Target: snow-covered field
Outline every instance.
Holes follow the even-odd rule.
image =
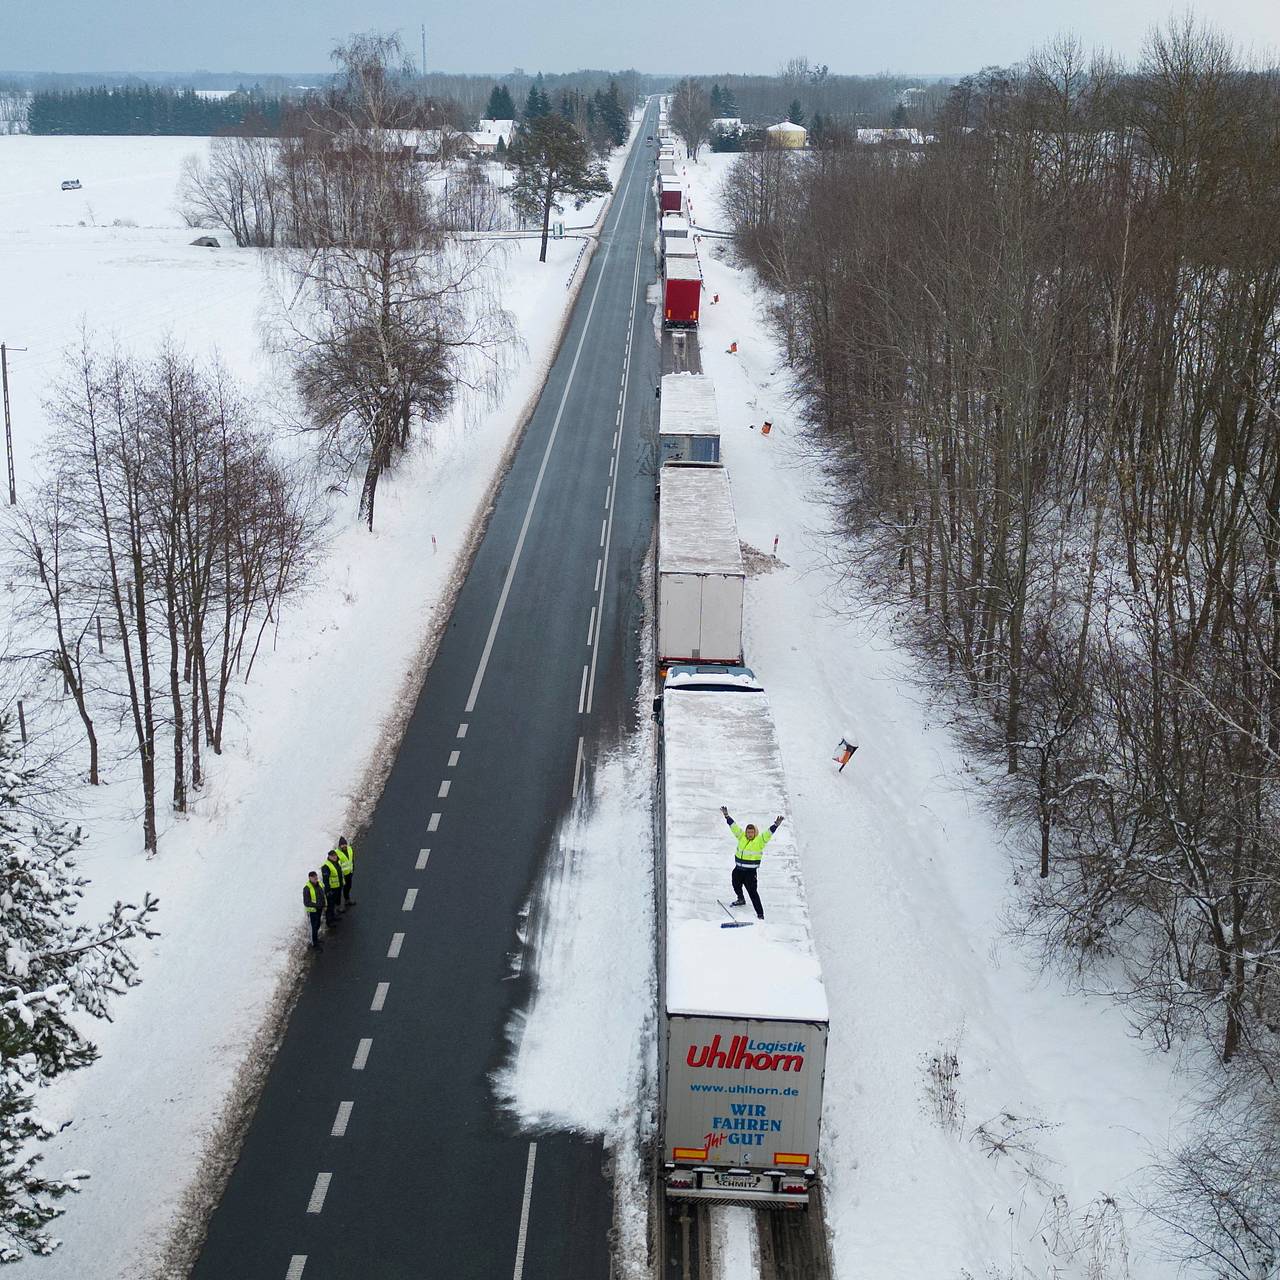
[[[46,1119],[71,1122],[50,1148],[47,1171],[87,1167],[93,1174],[54,1230],[66,1243],[54,1256],[17,1267],[45,1280],[100,1280],[145,1274],[158,1255],[259,1035],[296,975],[304,930],[296,899],[306,871],[343,831],[351,832],[376,795],[379,764],[443,618],[475,524],[524,415],[536,396],[574,291],[567,287],[583,242],[552,241],[546,266],[538,265],[536,240],[496,247],[504,297],[526,345],[498,405],[461,407],[378,491],[378,531],[371,536],[354,522],[355,492],[334,496],[330,541],[309,593],[286,612],[269,652],[260,655],[236,725],[189,817],[165,819],[157,858],[144,859],[129,766],[109,765],[106,786],[76,798],[89,833],[80,868],[93,878],[89,908],[151,892],[160,896],[159,939],[140,950],[143,985],[113,1007],[115,1022],[91,1028],[103,1056],[94,1066],[63,1081],[40,1100]],[[11,345],[10,374],[19,493],[32,478],[46,427],[40,404],[81,324],[144,355],[170,335],[198,356],[215,352],[264,406],[278,401],[285,377],[264,355],[257,327],[264,272],[254,250],[196,248],[173,207],[182,159],[205,148],[206,139],[13,137],[0,137],[0,336]],[[53,711],[35,687],[24,689],[34,726]],[[81,191],[60,192],[65,178],[80,178]]]
[[[1003,924],[1012,893],[1012,862],[940,711],[920,696],[917,675],[884,626],[858,614],[856,594],[833,573],[822,477],[789,406],[786,364],[760,322],[755,281],[730,263],[725,244],[706,238],[701,245],[706,285],[699,337],[704,370],[714,378],[741,539],[754,550],[747,592],[746,656],[768,689],[778,727],[831,1013],[822,1156],[827,1216],[839,1280],[910,1275],[915,1280],[1166,1280],[1177,1269],[1164,1250],[1176,1247],[1140,1210],[1146,1168],[1176,1137],[1185,1085],[1171,1060],[1134,1037],[1117,1007],[1068,989],[1010,942]],[[633,771],[653,756],[639,743],[633,759],[601,770],[595,800],[562,832],[561,856],[534,911],[551,917],[530,939],[539,987],[514,1035],[514,1057],[500,1080],[509,1103],[532,1125],[550,1119],[622,1144],[650,1118],[620,1086],[630,1079],[652,1079],[652,941],[628,927],[607,947],[611,965],[587,963],[601,919],[647,920],[648,876],[610,865],[605,850],[646,843],[650,804]],[[719,1280],[745,1280],[756,1273],[749,1214],[734,1210],[713,1213],[711,1243]],[[588,1079],[572,1074],[553,1048],[589,1025],[607,1029],[607,1041],[633,1044],[633,1060]],[[700,225],[720,226],[717,186],[732,156],[683,165]],[[830,757],[846,733],[861,747],[842,775]],[[760,888],[767,904],[769,875],[766,855]]]

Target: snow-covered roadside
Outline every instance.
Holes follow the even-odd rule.
[[[81,798],[90,835],[80,866],[94,879],[88,907],[153,891],[161,900],[159,940],[140,951],[143,985],[114,1006],[115,1023],[91,1028],[103,1058],[40,1098],[44,1117],[72,1121],[49,1148],[47,1168],[87,1167],[94,1174],[53,1229],[66,1243],[52,1258],[21,1264],[15,1274],[100,1280],[153,1274],[180,1206],[226,1114],[241,1102],[261,1033],[289,1000],[302,958],[298,888],[339,833],[353,832],[373,801],[398,725],[412,700],[497,479],[538,392],[585,271],[577,241],[551,242],[546,266],[537,263],[537,241],[502,246],[504,299],[526,348],[499,404],[486,410],[463,405],[379,488],[378,529],[372,536],[351,523],[353,495],[335,497],[335,532],[311,591],[286,612],[277,637],[264,642],[241,716],[190,818],[168,822],[156,860],[142,859],[126,769],[116,768],[114,784]],[[5,164],[9,143],[60,144],[23,151],[30,163],[23,182],[0,182],[0,262],[22,270],[29,287],[0,299],[0,332],[39,331],[44,358],[74,338],[80,318],[147,351],[155,328],[173,329],[198,353],[218,344],[236,375],[269,391],[270,373],[254,344],[257,263],[251,252],[191,249],[157,200],[177,184],[176,148],[164,152],[171,171],[132,199],[163,227],[67,227],[33,216],[30,200],[95,139],[1,139],[0,175],[21,172]],[[15,404],[21,459],[34,457],[42,431],[37,376],[54,371],[34,358]],[[202,279],[235,281],[210,314],[196,306]],[[68,252],[86,266],[79,277],[66,270]],[[626,155],[619,151],[608,166],[616,179]],[[129,172],[120,146],[113,162]]]
[[[886,630],[862,616],[829,567],[821,478],[788,407],[788,382],[781,355],[762,328],[755,285],[707,238],[701,243],[706,289],[699,336],[704,370],[716,381],[724,460],[730,469],[741,538],[762,553],[748,584],[747,659],[768,688],[780,734],[832,1012],[823,1140],[828,1215],[839,1276],[910,1275],[924,1279],[1018,1274],[1155,1279],[1170,1274],[1158,1228],[1133,1210],[1145,1167],[1177,1130],[1183,1086],[1172,1062],[1133,1038],[1120,1011],[1045,977],[1002,936],[1001,917],[1011,892],[1009,858],[940,716],[913,694],[910,666]],[[732,156],[710,156],[683,167],[702,223],[719,226],[716,187]],[[830,759],[841,734],[852,734],[861,748],[842,776]],[[954,1107],[947,1106],[947,1054],[958,1060]]]

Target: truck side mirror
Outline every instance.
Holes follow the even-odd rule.
[[[655,697],[652,704],[653,710],[653,718],[660,724],[662,720],[662,701],[661,697]]]
[[[661,383],[655,385],[655,399],[660,398],[661,392]]]

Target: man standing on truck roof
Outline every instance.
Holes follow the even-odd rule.
[[[753,823],[748,823],[744,830],[735,824],[726,807],[722,806],[721,811],[737,843],[732,882],[735,898],[730,905],[735,906],[745,905],[743,894],[744,887],[749,896],[758,918],[763,920],[764,913],[757,885],[757,875],[765,847],[784,820],[782,815],[777,816],[768,831],[761,833]]]

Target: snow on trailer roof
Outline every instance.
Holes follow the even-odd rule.
[[[697,257],[677,257],[673,256],[665,259],[664,264],[664,274],[666,279],[687,280],[701,280],[701,271]]]
[[[722,574],[744,576],[744,569],[727,469],[720,465],[675,463],[662,466],[659,510],[658,573]]]
[[[664,375],[661,381],[659,417],[659,434],[717,436],[721,433],[713,380],[704,374],[682,372]]]
[[[713,677],[684,677],[678,668],[666,681],[663,709],[665,881],[666,911],[666,1001],[668,1013],[821,1022],[828,1021],[827,1000],[810,927],[795,830],[791,822],[784,770],[766,694],[754,680],[719,677],[722,689],[701,687]],[[778,813],[788,818],[766,848],[759,875],[766,920],[753,921],[750,908],[739,908],[736,918],[753,922],[747,928],[720,928],[726,917],[719,903],[729,901],[734,842],[719,810],[722,803],[741,826],[751,821],[763,829]]]

